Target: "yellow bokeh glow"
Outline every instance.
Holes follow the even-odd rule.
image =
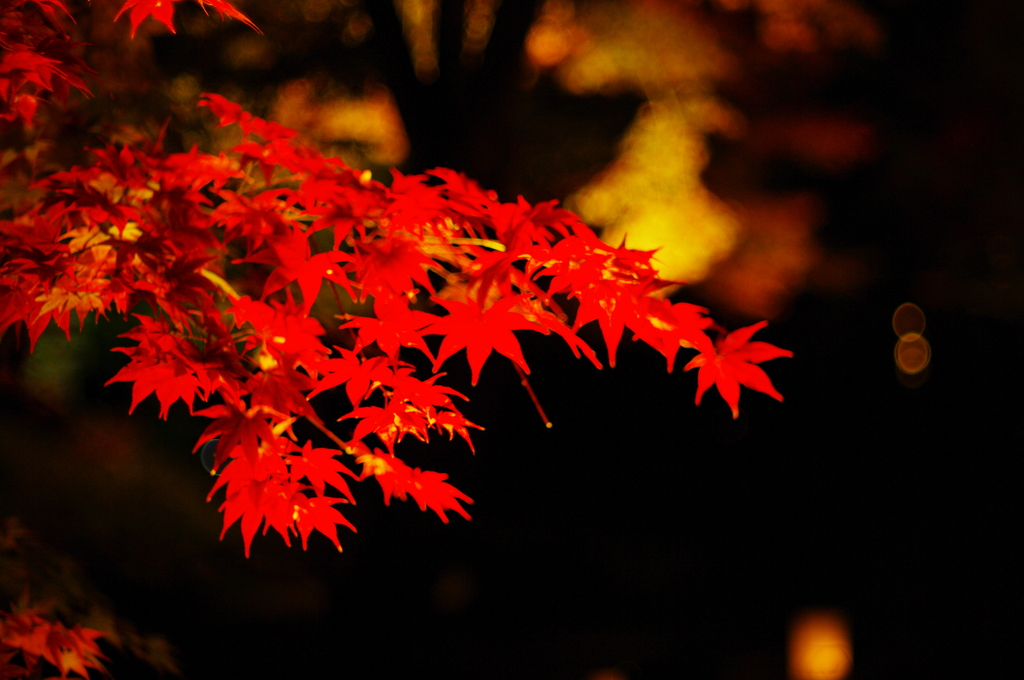
[[[716,19],[724,12],[745,12],[755,21],[763,44],[774,52],[806,52],[851,47],[873,52],[882,44],[879,25],[852,0],[687,0],[671,2],[643,0],[544,0],[526,39],[523,53],[530,83],[546,74],[568,92],[580,96],[634,94],[647,101],[623,137],[616,160],[566,201],[587,223],[602,229],[601,238],[610,244],[658,251],[654,261],[662,278],[692,283],[707,280],[703,294],[720,306],[751,317],[775,317],[797,293],[824,255],[812,233],[824,218],[823,211],[802,195],[771,196],[744,185],[744,174],[733,172],[733,187],[721,182],[715,185],[730,201],[721,200],[702,182],[709,155],[707,137],[713,133],[732,140],[743,138],[756,155],[783,157],[829,172],[839,172],[874,154],[873,129],[848,116],[822,115],[794,121],[787,117],[770,129],[757,117],[748,121],[719,95],[723,82],[739,82],[760,70],[723,35]]]
[[[703,280],[711,266],[731,252],[740,227],[733,212],[700,183],[700,174],[707,162],[708,155],[701,129],[696,125],[698,114],[675,103],[656,103],[642,109],[622,142],[619,156],[604,172],[570,198],[568,203],[588,223],[603,227],[602,239],[616,246],[624,241],[629,248],[645,250],[658,249],[654,263],[663,279],[684,282]]]
[[[400,20],[416,76],[422,83],[433,83],[439,75],[438,56],[438,25],[440,10],[440,0],[394,0],[394,5]]]
[[[299,130],[319,144],[338,154],[351,165],[362,168],[366,165],[395,166],[401,164],[409,154],[409,142],[399,110],[391,92],[380,85],[370,87],[360,96],[339,93],[324,95],[314,83],[305,78],[285,84],[280,88],[271,112],[271,118],[286,126]]]
[[[745,124],[741,116],[713,94],[714,84],[733,70],[733,60],[695,20],[658,3],[603,2],[575,3],[565,0],[548,0],[542,7],[525,43],[526,61],[535,69],[550,69],[554,78],[568,91],[575,94],[612,94],[628,91],[643,95],[648,100],[621,141],[618,157],[602,173],[568,199],[567,204],[588,223],[602,229],[602,240],[617,246],[624,241],[631,249],[658,250],[654,263],[663,279],[691,283],[705,279],[711,267],[732,252],[741,227],[732,210],[702,184],[701,174],[709,159],[705,136],[714,131],[731,137],[742,133]]]

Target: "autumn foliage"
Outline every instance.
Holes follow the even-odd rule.
[[[355,501],[349,484],[374,477],[386,501],[411,498],[446,521],[449,510],[468,518],[469,498],[438,472],[409,467],[395,452],[403,437],[458,436],[472,448],[471,430],[481,428],[459,412],[460,393],[442,383],[444,365],[463,349],[475,384],[492,352],[506,356],[524,375],[531,372],[516,335],[519,330],[559,336],[575,355],[602,367],[596,351],[577,334],[583,326],[597,321],[611,367],[625,330],[663,354],[671,373],[680,348],[697,351],[685,368],[699,368],[697,402],[713,383],[737,416],[740,384],[782,399],[757,363],[792,353],[750,338],[765,322],[728,333],[697,306],[669,300],[650,253],[604,243],[572,213],[552,203],[504,202],[463,175],[443,167],[412,176],[393,171],[389,186],[304,144],[293,130],[252,115],[222,96],[207,93],[201,102],[219,127],[236,126],[240,140],[225,153],[168,152],[160,138],[137,144],[95,143],[90,164],[47,174],[35,184],[46,197],[0,219],[0,331],[25,332],[33,345],[51,321],[67,333],[89,315],[134,317],[124,366],[109,382],[132,382],[132,408],[155,393],[162,418],[179,399],[195,415],[211,420],[195,447],[215,446],[212,497],[223,488],[224,531],[239,522],[247,556],[256,531],[274,529],[287,543],[319,531],[341,550],[337,527],[354,529],[339,508]],[[65,98],[71,87],[85,92],[88,73],[63,27],[67,11],[61,0],[0,0],[0,119],[31,127],[40,102]],[[58,645],[19,648],[77,673],[96,658],[88,639],[63,630]],[[149,15],[171,27],[174,3],[129,0],[122,9],[135,29]],[[329,390],[344,394],[352,409],[329,425],[318,395]],[[332,343],[324,324],[310,313],[333,303],[342,331]],[[297,435],[295,424],[302,419],[320,431],[329,448]],[[251,23],[225,0],[199,1],[203,7]],[[4,645],[9,632],[28,625],[30,614],[4,616]],[[76,666],[58,653],[77,640],[83,656]],[[410,362],[412,349],[427,357],[429,376]],[[344,310],[352,300],[369,315],[354,316]]]
[[[105,670],[101,660],[106,658],[101,652],[95,640],[103,634],[98,631],[78,626],[69,629],[59,622],[52,622],[40,616],[41,611],[26,609],[12,613],[0,612],[0,678],[42,677],[36,674],[41,670],[43,661],[59,670],[61,679],[72,673],[88,678],[88,669]]]

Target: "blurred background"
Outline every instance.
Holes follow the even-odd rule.
[[[237,526],[220,542],[219,498],[204,504],[211,480],[191,448],[205,425],[178,403],[165,423],[150,399],[128,418],[129,385],[102,386],[125,361],[114,347],[125,321],[92,323],[70,340],[48,331],[32,355],[8,333],[0,343],[0,519],[9,517],[0,538],[0,609],[26,586],[67,617],[117,631],[112,673],[123,680],[178,668],[185,678],[427,677],[567,680],[996,677],[1021,668],[1019,544],[1024,353],[1024,4],[994,0],[264,0],[237,3],[264,33],[208,16],[195,4],[176,5],[176,35],[149,19],[129,41],[127,19],[112,23],[121,0],[95,0],[76,15],[78,37],[105,87],[42,125],[57,145],[5,138],[41,168],[79,161],[89,138],[137,139],[169,123],[168,146],[216,148],[229,142],[195,106],[200,92],[218,92],[303,133],[306,139],[386,182],[390,166],[412,173],[443,165],[466,173],[507,200],[562,200],[616,245],[655,249],[663,278],[687,282],[673,298],[705,305],[729,328],[770,319],[762,338],[796,353],[764,366],[786,402],[745,391],[737,421],[716,393],[694,407],[695,380],[640,343],[623,343],[617,369],[597,371],[548,338],[522,336],[532,384],[555,427],[545,429],[508,361],[491,359],[475,389],[461,361],[448,362],[449,384],[471,396],[463,413],[488,429],[474,436],[476,456],[459,442],[402,443],[399,453],[412,464],[442,471],[475,501],[472,521],[444,524],[407,503],[383,507],[376,487],[360,485],[342,555],[317,536],[306,553],[260,537],[246,561]],[[28,168],[4,166],[1,210],[34,200]]]

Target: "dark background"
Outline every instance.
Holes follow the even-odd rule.
[[[839,608],[852,625],[856,678],[1014,677],[1020,670],[1020,560],[1012,557],[1021,535],[1022,300],[1021,244],[1024,215],[1022,5],[1010,2],[876,2],[864,3],[888,35],[884,55],[851,57],[835,81],[814,96],[854,106],[877,126],[881,148],[875,160],[837,178],[777,164],[772,182],[814,190],[827,201],[829,216],[818,235],[824,245],[864,253],[875,275],[864,285],[840,293],[805,290],[762,335],[796,355],[765,365],[785,403],[745,390],[737,422],[715,393],[694,407],[695,375],[665,372],[664,359],[640,343],[624,341],[616,370],[597,371],[546,337],[522,337],[533,386],[555,426],[546,431],[508,361],[491,358],[473,390],[461,362],[449,362],[450,383],[472,397],[463,412],[488,429],[474,436],[475,457],[461,443],[402,444],[409,463],[443,471],[474,500],[471,523],[456,517],[447,526],[408,503],[384,507],[370,484],[356,489],[358,504],[346,513],[360,532],[342,536],[343,555],[315,536],[307,552],[284,547],[278,536],[258,537],[246,561],[237,526],[218,544],[217,500],[202,504],[210,480],[190,450],[204,423],[189,419],[180,403],[165,424],[148,401],[128,420],[129,386],[101,387],[124,360],[106,351],[124,326],[100,324],[58,351],[72,363],[71,396],[55,408],[25,388],[24,351],[5,338],[6,379],[0,414],[0,515],[16,514],[47,543],[70,556],[121,617],[170,639],[186,678],[410,677],[582,679],[604,667],[630,678],[783,678],[787,624],[803,608]],[[524,94],[510,85],[533,6],[505,0],[483,70],[467,75],[446,67],[443,39],[440,81],[428,87],[414,81],[389,2],[370,4],[376,32],[371,46],[357,55],[385,73],[405,118],[413,149],[409,171],[443,165],[465,171],[509,200],[519,191],[536,201],[572,188],[577,179],[540,183],[499,162],[531,128],[522,119]],[[913,389],[900,382],[893,361],[892,312],[908,299],[925,309],[933,358],[926,381]],[[574,100],[541,83],[531,96],[570,121],[577,115],[607,135],[607,161],[638,103],[631,98]],[[155,44],[156,63],[169,72],[182,68],[183,48],[162,37]],[[116,678],[147,677],[147,666],[118,654],[110,667]],[[685,289],[676,299],[703,302]]]

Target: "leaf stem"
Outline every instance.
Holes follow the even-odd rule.
[[[553,427],[553,423],[549,420],[534,391],[526,375],[518,364],[512,362],[521,380],[521,383],[528,393],[536,409],[545,425],[545,427],[549,429]]]
[[[335,443],[338,445],[341,450],[350,455],[356,455],[356,453],[351,446],[350,446],[331,431],[318,419],[310,418],[307,415],[307,420],[310,422]]]

